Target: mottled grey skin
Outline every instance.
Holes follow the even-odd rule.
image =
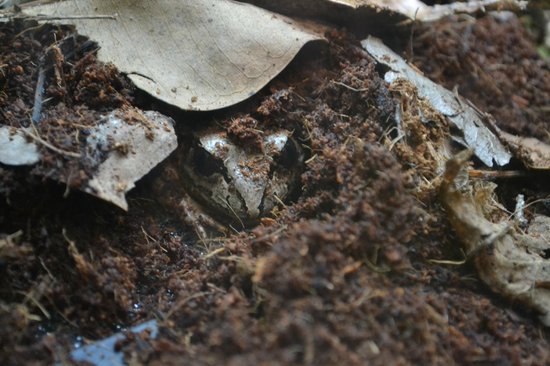
[[[260,218],[270,213],[275,206],[287,199],[297,186],[303,165],[303,155],[300,147],[288,131],[280,131],[264,136],[263,151],[256,151],[236,144],[228,138],[226,132],[215,132],[207,131],[196,135],[192,146],[183,150],[179,169],[187,195],[180,203],[180,207],[185,213],[185,221],[195,226],[195,230],[201,238],[207,233],[205,226],[218,230],[226,224],[244,228],[258,223]]]

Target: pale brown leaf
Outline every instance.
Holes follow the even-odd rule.
[[[498,131],[499,138],[506,144],[507,144],[516,157],[520,159],[528,168],[539,170],[550,170],[550,145],[547,144],[535,138],[516,136],[503,131]]]
[[[191,110],[212,110],[232,105],[253,95],[271,80],[290,62],[305,43],[322,38],[319,34],[292,20],[251,5],[227,0],[200,0],[190,1],[172,0],[150,1],[110,0],[68,0],[62,2],[27,8],[24,12],[29,15],[43,14],[50,18],[67,18],[62,22],[75,24],[79,33],[89,37],[101,46],[98,56],[101,61],[112,62],[140,88],[163,101],[181,108]]]

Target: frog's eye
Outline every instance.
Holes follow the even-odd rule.
[[[192,155],[194,170],[199,174],[206,177],[209,177],[216,173],[223,174],[225,169],[222,161],[212,155],[207,151],[200,147],[193,149]]]
[[[277,163],[284,168],[288,169],[292,169],[299,165],[302,159],[301,156],[301,150],[296,141],[292,138],[288,138],[286,143],[276,159]]]

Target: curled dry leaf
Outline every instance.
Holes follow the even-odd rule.
[[[499,166],[506,165],[512,156],[508,150],[485,124],[486,116],[476,109],[464,98],[431,81],[409,65],[406,61],[383,44],[381,40],[374,37],[369,37],[362,41],[362,46],[377,62],[386,66],[390,69],[385,75],[385,80],[391,85],[402,79],[406,80],[416,87],[419,97],[429,101],[433,108],[447,118],[461,132],[462,136],[452,136],[458,141],[468,147],[473,149],[477,157],[485,164],[491,168],[495,162]]]
[[[550,326],[550,259],[547,254],[550,250],[550,217],[540,216],[533,219],[526,233],[520,232],[512,223],[505,220],[495,223],[487,219],[487,213],[492,211],[487,199],[479,198],[491,196],[494,186],[467,184],[458,189],[456,179],[471,154],[469,150],[448,161],[440,193],[440,197],[452,224],[463,244],[468,257],[473,260],[481,278],[493,291],[511,299],[525,303],[540,314],[540,319],[546,326]]]
[[[126,73],[139,88],[167,103],[187,110],[214,110],[237,103],[256,93],[283,69],[306,43],[322,38],[322,31],[317,32],[302,24],[251,5],[227,0],[206,0],[186,1],[172,0],[150,1],[110,0],[69,0],[56,3],[25,8],[25,13],[30,16],[43,15],[51,19],[59,19],[63,22],[75,24],[79,33],[88,36],[100,45],[98,57],[101,61],[114,63],[120,71]]]

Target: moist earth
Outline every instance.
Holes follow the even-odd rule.
[[[217,365],[298,364],[402,365],[413,364],[547,364],[550,359],[547,331],[529,311],[493,294],[478,278],[474,267],[464,259],[460,246],[433,191],[418,193],[420,159],[401,149],[391,149],[383,142],[392,137],[398,96],[386,86],[372,60],[362,52],[358,40],[342,29],[328,34],[328,46],[306,49],[283,73],[251,100],[226,110],[213,113],[183,113],[163,108],[175,118],[181,143],[193,129],[217,125],[238,143],[256,145],[264,132],[282,128],[292,131],[307,153],[300,191],[254,228],[207,240],[198,240],[176,206],[184,192],[173,157],[157,167],[128,195],[128,214],[84,194],[48,179],[46,162],[34,169],[0,167],[0,244],[0,362],[7,365],[70,362],[66,351],[148,319],[157,319],[161,331],[156,339],[143,338],[118,345],[132,363]],[[415,32],[413,61],[431,78],[477,102],[479,108],[493,113],[502,128],[548,141],[548,119],[544,113],[549,97],[550,63],[537,55],[533,41],[518,20],[500,21],[488,16],[477,21],[449,18]],[[84,112],[91,115],[133,102],[143,107],[162,106],[135,91],[113,66],[96,62],[93,50],[84,49],[74,62],[63,62],[67,83],[46,90],[49,97],[59,96],[45,105],[49,119],[40,123],[41,134],[59,143],[58,134],[76,131],[73,123],[69,129],[55,129],[59,117]],[[28,69],[26,59],[38,60],[52,43],[51,32],[72,32],[67,29],[26,30],[26,25],[7,23],[0,28],[2,125],[28,126],[39,67]],[[83,180],[91,173],[82,165]],[[78,149],[72,142],[63,149]]]

